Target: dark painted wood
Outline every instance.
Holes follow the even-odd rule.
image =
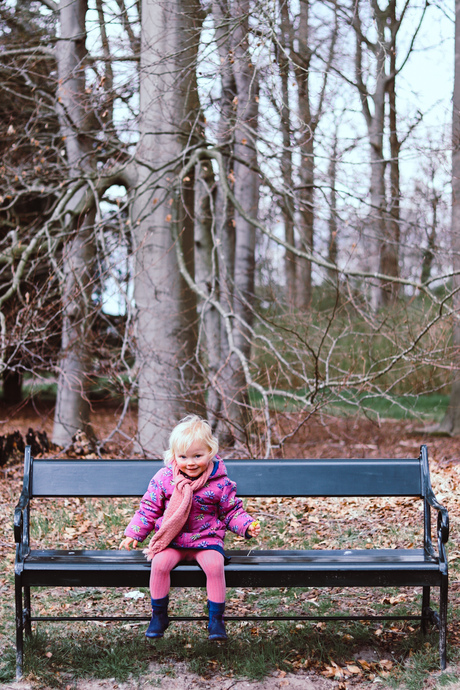
[[[364,587],[371,586],[440,586],[439,564],[422,549],[366,550],[348,551],[341,550],[309,551],[230,551],[231,561],[226,568],[227,586],[301,586],[305,587],[332,586]],[[62,580],[68,586],[148,586],[150,570],[149,564],[141,552],[97,551],[32,551],[27,559],[27,567],[24,573],[24,584],[40,586],[53,586]],[[172,572],[172,586],[205,587],[205,577],[198,565],[183,562]]]
[[[336,567],[338,563],[343,563],[347,567],[353,567],[357,564],[365,565],[369,564],[388,565],[396,567],[405,563],[419,564],[423,567],[430,565],[438,568],[438,560],[427,553],[422,549],[405,549],[321,550],[249,550],[227,551],[232,563],[251,564],[270,564],[276,567],[278,563],[289,564],[301,563],[312,564],[330,564],[330,567]],[[149,570],[150,566],[142,552],[138,550],[127,551],[111,550],[82,550],[78,551],[60,550],[32,550],[27,558],[28,569],[54,564],[66,567],[69,563],[83,566],[101,564],[113,564],[117,567],[131,565]]]
[[[237,484],[239,496],[296,496],[300,497],[331,496],[422,496],[420,463],[418,459],[387,459],[355,460],[345,459],[299,460],[286,459],[282,460],[225,460],[228,474]],[[79,496],[141,496],[145,491],[151,478],[164,464],[160,461],[124,460],[33,460],[32,495],[36,497]]]

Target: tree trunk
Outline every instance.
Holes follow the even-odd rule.
[[[166,4],[143,0],[142,13],[140,107],[139,181],[138,192],[133,205],[136,265],[135,272],[135,298],[137,313],[137,362],[139,373],[138,441],[141,449],[150,454],[160,455],[165,448],[171,429],[188,410],[203,411],[195,365],[197,334],[196,297],[179,273],[174,236],[180,244],[189,274],[194,275],[193,198],[193,179],[179,190],[177,176],[181,164],[187,157],[187,147],[193,134],[193,125],[197,110],[195,69],[201,22],[200,5],[192,0],[172,0]]]
[[[216,40],[220,61],[221,92],[219,104],[219,121],[217,135],[217,142],[222,155],[228,183],[233,190],[235,177],[233,156],[234,134],[236,115],[237,91],[233,67],[234,60],[232,34],[233,28],[233,22],[228,5],[228,0],[213,0],[212,7]],[[231,311],[233,303],[236,237],[235,232],[235,211],[224,190],[223,185],[218,183],[216,188],[215,205],[215,224],[218,243],[217,251],[220,289],[220,300],[226,310]],[[222,364],[229,355],[229,345],[228,338],[224,324],[221,323],[221,350]],[[222,406],[222,402],[215,409],[213,414],[218,414]]]
[[[90,369],[89,341],[91,337],[90,319],[91,315],[91,283],[94,260],[93,225],[94,213],[89,213],[79,228],[74,238],[69,241],[64,253],[64,278],[62,339],[57,398],[54,422],[53,442],[62,446],[68,445],[77,431],[81,430],[92,436],[90,424],[90,409],[88,396],[89,382],[88,373]]]
[[[90,212],[82,217],[75,218],[72,210],[88,191],[83,185],[69,202],[66,217],[67,229],[70,239],[63,255],[63,312],[61,353],[59,364],[58,390],[53,433],[53,442],[62,446],[69,445],[76,430],[91,431],[89,424],[88,379],[89,357],[88,343],[90,335],[91,285],[94,248],[92,236],[94,213]],[[82,171],[91,167],[90,147],[85,136],[85,76],[86,38],[85,21],[87,9],[87,0],[72,0],[60,3],[60,39],[57,44],[58,79],[57,104],[61,132],[66,150],[69,178],[75,180],[81,176]]]
[[[211,300],[219,300],[220,296],[218,257],[216,249],[216,240],[212,201],[215,197],[215,181],[211,161],[203,159],[197,167],[196,180],[195,221],[195,280],[198,288],[211,299],[203,300],[199,305],[200,326],[204,333],[206,354],[207,398],[206,402],[207,412],[207,417],[213,429],[217,428],[218,419],[221,412],[222,392],[219,385],[219,369],[222,363],[221,347],[222,343],[221,330],[221,316]]]
[[[431,200],[432,215],[431,224],[427,233],[427,247],[423,250],[422,263],[420,274],[420,282],[423,284],[428,282],[431,277],[432,267],[435,255],[437,232],[437,227],[438,223],[437,218],[437,208],[440,200],[438,195],[433,189],[433,196]]]
[[[396,4],[391,2],[388,8],[387,23],[390,27],[392,38],[390,49],[390,78],[387,84],[389,107],[389,115],[390,169],[390,203],[385,235],[383,239],[380,254],[380,273],[397,278],[400,274],[399,265],[400,221],[400,174],[399,165],[400,143],[398,139],[396,103],[396,36],[399,26],[395,14]],[[389,281],[381,285],[381,303],[385,305],[393,303],[397,299],[399,292],[399,282]]]
[[[243,442],[247,439],[249,418],[247,382],[244,367],[250,361],[251,339],[247,326],[251,327],[253,320],[252,304],[254,299],[255,241],[255,227],[236,209],[234,215],[234,271],[232,276],[228,272],[227,297],[232,318],[230,332],[226,332],[226,343],[222,350],[222,364],[220,372],[220,388],[222,392],[222,413],[218,429],[219,437],[224,445],[232,443],[235,438]],[[233,132],[233,175],[234,195],[245,213],[257,219],[259,195],[259,177],[257,171],[258,81],[252,66],[249,45],[249,22],[250,0],[241,0],[231,4],[226,13],[229,34],[231,38],[231,64],[236,93],[233,103],[235,109],[235,124]],[[223,305],[227,309],[224,296]]]
[[[452,386],[448,410],[440,426],[441,431],[454,435],[460,434],[460,0],[456,0],[455,5],[456,18],[455,23],[455,58],[453,104],[452,139],[452,215],[451,238],[453,276],[452,281],[452,290],[453,294],[452,301],[453,314],[452,337],[453,356],[452,361]]]
[[[291,107],[289,91],[290,65],[289,55],[292,49],[292,30],[288,2],[283,2],[280,7],[281,19],[281,27],[284,51],[280,49],[278,58],[280,74],[282,102],[280,110],[280,125],[283,146],[281,158],[281,171],[283,182],[283,202],[282,207],[285,241],[292,246],[295,246],[294,222],[295,212],[295,200],[294,193],[291,130]],[[285,270],[286,302],[289,308],[293,309],[297,303],[296,295],[297,287],[297,266],[298,260],[295,254],[289,250],[285,250]]]
[[[314,197],[314,134],[318,120],[311,117],[309,74],[311,55],[311,49],[309,43],[309,0],[303,0],[300,4],[300,11],[298,35],[299,46],[296,64],[296,72],[299,95],[299,117],[301,129],[299,140],[301,163],[299,167],[300,186],[299,195],[299,220],[298,225],[300,249],[310,253],[313,249]],[[299,258],[297,268],[297,305],[300,310],[306,311],[310,305],[312,294],[312,264],[310,260],[303,258]]]
[[[283,62],[287,63],[286,55],[289,55],[298,88],[298,100],[297,125],[294,129],[294,140],[300,159],[297,170],[298,182],[293,180],[291,175],[291,188],[293,192],[293,211],[289,208],[285,209],[286,241],[294,244],[294,230],[291,226],[290,218],[294,218],[299,248],[309,254],[313,253],[314,241],[315,200],[314,194],[315,180],[315,135],[323,110],[330,67],[332,65],[338,33],[338,14],[336,10],[332,25],[328,55],[323,75],[315,113],[312,108],[310,89],[310,68],[312,55],[310,21],[310,0],[301,0],[299,4],[299,15],[296,29],[292,23],[289,10],[294,8],[293,3],[281,2],[281,26],[285,45],[280,57],[281,79],[284,104],[289,102],[286,78],[290,75],[288,66],[284,67]],[[297,308],[305,313],[310,305],[312,297],[312,262],[310,258],[292,257],[287,251],[286,258],[287,284],[295,276],[295,299]],[[289,133],[289,107],[287,117],[282,112],[283,157],[282,162],[283,174],[286,178],[293,161]],[[290,147],[286,153],[286,146]]]
[[[329,182],[330,186],[329,209],[329,223],[328,262],[335,265],[337,264],[338,249],[337,242],[337,233],[338,229],[337,218],[337,163],[338,137],[336,130],[329,165]],[[328,268],[328,274],[329,280],[335,284],[338,280],[338,271],[332,268]]]
[[[365,240],[365,244],[367,252],[370,271],[377,274],[380,268],[380,254],[385,235],[386,223],[385,164],[383,152],[384,103],[385,99],[384,92],[380,89],[374,95],[373,99],[375,107],[375,113],[369,128],[371,168],[370,183],[370,196],[369,233]],[[374,310],[382,305],[381,286],[375,283],[371,288],[371,305]],[[382,89],[383,84],[379,85]]]
[[[352,20],[356,35],[355,75],[364,117],[367,125],[370,148],[370,210],[368,218],[368,231],[364,239],[368,264],[367,269],[371,272],[377,274],[380,267],[380,251],[385,236],[386,226],[385,162],[383,156],[384,131],[385,125],[386,71],[386,61],[384,25],[382,21],[382,14],[374,2],[374,25],[377,32],[377,39],[376,43],[366,42],[363,35],[359,11],[359,0],[357,1]],[[364,43],[375,56],[375,78],[374,93],[370,93],[363,80],[363,74],[365,73],[362,47]],[[370,297],[371,307],[375,310],[381,305],[381,286],[375,281],[370,290]],[[372,99],[372,109],[369,103]]]

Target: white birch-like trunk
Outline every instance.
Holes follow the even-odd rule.
[[[376,275],[380,271],[380,252],[385,235],[386,217],[385,219],[386,206],[385,183],[385,162],[383,158],[384,97],[384,90],[374,95],[375,112],[369,127],[371,169],[370,182],[370,195],[369,232],[365,239],[366,254],[369,262],[369,270]],[[371,305],[374,311],[381,305],[381,285],[375,281],[371,288]]]
[[[159,455],[165,450],[171,429],[186,412],[191,410],[202,411],[200,393],[194,390],[194,368],[196,341],[196,299],[179,272],[174,237],[179,237],[188,271],[193,277],[193,179],[187,187],[177,188],[177,177],[196,113],[195,63],[201,24],[199,6],[194,1],[172,0],[166,3],[143,0],[142,10],[140,109],[140,142],[138,150],[139,186],[133,205],[133,233],[136,241],[135,300],[137,315],[137,363],[139,375],[138,443],[143,452]]]

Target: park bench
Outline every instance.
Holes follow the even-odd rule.
[[[431,622],[439,628],[440,669],[445,669],[448,583],[448,567],[445,547],[449,533],[448,511],[436,499],[431,487],[426,446],[421,446],[420,457],[413,459],[319,459],[293,460],[226,460],[229,475],[237,484],[239,496],[246,497],[414,497],[423,500],[423,547],[419,548],[340,550],[230,550],[231,562],[226,568],[227,587],[422,587],[422,603],[420,615],[406,616],[334,616],[333,620],[407,619],[420,621],[423,632]],[[148,587],[150,566],[141,551],[30,549],[31,499],[46,497],[141,497],[152,476],[163,464],[158,460],[113,460],[33,459],[28,446],[25,452],[24,480],[22,492],[14,514],[14,528],[16,547],[15,575],[17,676],[21,678],[23,659],[23,634],[31,634],[31,623],[36,621],[75,620],[149,620],[150,615],[121,617],[100,616],[72,617],[36,616],[31,606],[31,587]],[[204,574],[195,563],[183,562],[172,573],[172,587],[205,587]],[[297,616],[294,611],[292,616],[252,617],[239,618],[228,616],[226,620],[331,620],[321,616]],[[437,551],[433,545],[431,535],[431,508],[437,511]],[[430,607],[430,591],[432,587],[439,588],[439,614]],[[202,620],[178,616],[176,620]]]

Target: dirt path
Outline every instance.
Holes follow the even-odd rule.
[[[245,679],[224,678],[219,676],[213,679],[206,679],[189,672],[183,663],[179,663],[174,666],[174,677],[162,676],[162,671],[153,667],[146,676],[134,682],[126,683],[117,683],[113,679],[101,680],[81,680],[62,685],[63,690],[148,690],[155,688],[162,690],[276,690],[280,688],[288,690],[329,690],[337,687],[337,683],[304,674],[271,674],[262,681],[252,681]],[[0,690],[36,690],[36,686],[27,682],[20,682],[0,685]]]

